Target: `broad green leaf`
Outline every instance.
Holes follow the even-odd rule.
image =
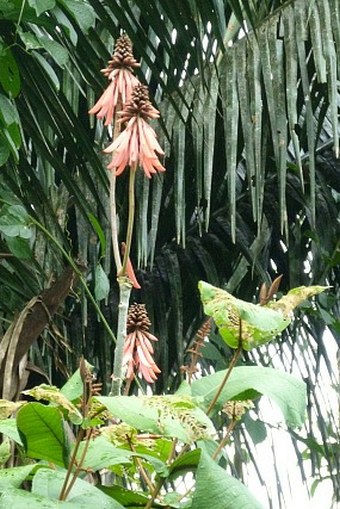
[[[44,12],[48,10],[53,9],[57,1],[53,0],[28,0],[29,5],[33,8],[34,8],[38,17]]]
[[[67,412],[69,418],[72,423],[78,425],[82,423],[83,417],[79,411],[66,397],[60,390],[59,388],[49,385],[44,384],[22,392],[25,395],[29,395],[39,401],[44,400],[48,401],[56,405]]]
[[[38,49],[42,47],[42,44],[33,33],[29,32],[25,32],[21,29],[18,30],[20,37],[25,46],[26,51],[32,50],[34,49]]]
[[[0,220],[0,231],[6,235],[10,237],[14,237],[18,236],[28,240],[32,235],[32,229],[28,225],[28,215],[25,209],[20,205],[13,205],[8,207],[4,207],[1,211]]]
[[[131,464],[131,456],[134,454],[129,450],[121,449],[112,445],[109,440],[102,436],[100,436],[91,441],[88,447],[83,465],[86,468],[90,468],[95,471],[100,470],[103,468],[109,468],[114,465],[123,464]],[[76,456],[79,458],[81,457],[84,447],[82,443]]]
[[[72,508],[87,509],[91,507],[97,507],[103,509],[123,509],[123,506],[102,492],[95,486],[79,478],[78,477],[72,488],[65,504],[66,509],[69,503]],[[58,498],[65,479],[66,471],[56,471],[41,468],[36,474],[33,479],[32,488],[32,493],[51,499],[57,504]],[[57,505],[53,507],[59,507]]]
[[[306,385],[300,380],[289,374],[272,368],[252,366],[244,366],[234,368],[226,385],[217,401],[216,409],[220,410],[223,405],[228,401],[232,399],[254,399],[260,394],[266,396],[275,402],[280,408],[287,424],[292,427],[301,427],[305,419],[306,403]],[[203,398],[204,404],[207,407],[214,397],[225,375],[226,371],[224,370],[195,381],[192,384],[192,392],[193,396]]]
[[[57,503],[45,497],[41,497],[24,490],[12,488],[1,492],[0,499],[0,509],[8,509],[8,507],[12,507],[18,509],[26,509],[29,507],[36,509],[55,509],[65,507],[63,502]],[[76,507],[72,507],[72,509],[77,509]]]
[[[33,256],[28,240],[18,236],[14,237],[5,236],[6,243],[9,249],[13,255],[20,259],[27,260],[32,258]]]
[[[60,410],[37,403],[33,402],[27,404],[18,411],[17,418],[17,426],[28,457],[46,460],[60,466],[64,466],[67,459],[66,439],[64,434],[63,421]]]
[[[246,487],[246,486],[236,479],[227,474],[225,470],[219,466],[202,450],[200,462],[197,469],[196,480],[196,487],[193,498],[191,509],[206,509],[213,506],[219,509],[260,509],[263,507],[260,504]]]
[[[7,97],[2,94],[0,94],[0,115],[3,119],[5,124],[9,125],[13,123],[18,123],[19,121],[18,111],[17,110],[15,104],[12,103]]]
[[[83,393],[83,382],[80,374],[80,370],[78,368],[59,391],[70,401],[74,401],[78,399]],[[86,368],[88,370],[92,373],[94,367],[85,360]]]
[[[158,476],[163,477],[168,477],[169,473],[169,470],[167,466],[164,462],[152,455],[141,453],[135,453],[134,456],[137,456],[147,461],[154,469]]]
[[[267,437],[267,432],[265,424],[261,421],[259,420],[255,420],[250,417],[249,413],[248,413],[243,417],[243,422],[252,440],[255,445],[264,441]]]
[[[84,33],[88,32],[89,28],[94,26],[96,16],[94,10],[90,4],[86,1],[82,0],[59,0],[72,15],[81,28]]]
[[[134,507],[139,508],[145,507],[149,499],[145,494],[137,492],[136,490],[131,491],[117,485],[113,486],[101,486],[99,489],[120,503],[125,507]],[[157,504],[152,507],[158,507]]]
[[[153,396],[149,397],[143,396],[138,397],[132,396],[128,397],[124,396],[120,397],[101,397],[95,398],[99,401],[115,416],[139,430],[152,432],[166,436],[175,437],[185,442],[190,443],[198,438],[207,437],[215,430],[210,420],[192,401],[189,397],[175,396]]]
[[[96,300],[100,301],[104,299],[108,296],[110,289],[110,284],[107,276],[105,272],[100,263],[96,265],[95,276],[95,294]]]
[[[6,419],[0,420],[0,433],[10,438],[20,445],[23,445],[17,428],[16,419],[14,418],[8,418]]]
[[[179,476],[181,476],[188,472],[195,470],[199,462],[200,458],[200,449],[195,449],[182,455],[171,464],[169,475],[169,481],[173,481]]]
[[[61,44],[45,35],[39,37],[39,40],[48,53],[52,56],[55,61],[60,67],[64,67],[67,63],[69,59],[69,54],[67,50]]]
[[[19,488],[24,480],[26,479],[36,465],[33,464],[17,467],[2,469],[0,469],[0,492],[7,487],[11,486],[14,487]]]
[[[21,84],[19,70],[15,59],[10,49],[5,46],[2,41],[0,36],[0,70],[1,68],[0,77],[0,82],[4,90],[11,98],[15,98],[19,93],[21,88]]]
[[[78,368],[68,380],[64,386],[60,389],[60,391],[69,401],[73,401],[79,398],[83,393],[83,383],[80,375],[80,371]]]
[[[8,509],[9,506],[18,509],[27,509],[28,507],[33,509],[90,509],[85,500],[72,502],[73,501],[65,501],[53,500],[48,496],[41,496],[21,489],[9,488],[0,493],[0,509]],[[115,506],[103,505],[102,508],[113,509],[121,509],[123,506]]]
[[[290,320],[284,317],[281,312],[243,301],[234,297],[230,294],[203,281],[199,281],[199,288],[205,313],[209,316],[212,316],[217,326],[222,337],[230,347],[237,348],[239,344],[240,334],[241,332],[242,348],[246,350],[250,350],[269,341],[283,330],[289,325]]]

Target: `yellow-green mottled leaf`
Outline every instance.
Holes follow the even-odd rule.
[[[78,410],[66,397],[58,388],[50,385],[43,384],[26,391],[23,391],[23,394],[29,395],[34,398],[38,400],[45,400],[55,404],[56,405],[67,411],[69,418],[73,424],[80,424],[83,420],[82,416]]]
[[[14,402],[2,399],[0,399],[0,420],[6,419],[9,417],[21,407],[26,402]]]
[[[271,340],[289,325],[290,320],[279,311],[243,301],[234,297],[230,294],[203,281],[199,281],[199,288],[205,313],[209,316],[212,316],[219,329],[220,334],[229,346],[237,349],[241,335],[242,349],[249,350]]]
[[[330,288],[329,286],[300,286],[302,287],[297,287],[291,290],[284,296],[276,302],[271,301],[268,305],[269,308],[282,312],[286,317],[298,306],[304,301]]]

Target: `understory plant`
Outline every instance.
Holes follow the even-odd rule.
[[[249,350],[269,341],[290,324],[292,309],[306,298],[323,291],[325,287],[303,287],[294,289],[277,301],[271,301],[262,306],[237,299],[225,291],[201,281],[199,287],[204,309],[218,327],[221,341],[225,341],[235,352],[228,369],[198,378],[200,356],[208,339],[210,320],[204,324],[190,352],[193,361],[183,368],[188,377],[175,394],[147,395],[140,391],[135,395],[101,396],[101,385],[95,382],[90,364],[81,359],[79,368],[61,389],[50,385],[42,385],[23,392],[23,400],[18,402],[0,401],[0,431],[3,436],[0,459],[4,468],[0,472],[0,509],[10,505],[19,509],[30,504],[38,509],[61,507],[78,509],[90,507],[96,504],[106,508],[118,509],[123,507],[148,509],[157,507],[203,509],[213,500],[216,508],[261,508],[260,504],[245,485],[227,472],[232,463],[225,449],[232,440],[232,432],[263,394],[278,404],[287,425],[293,428],[302,426],[305,416],[306,394],[305,383],[289,374],[268,367],[236,365],[243,350]],[[138,315],[140,325],[134,329],[149,340],[144,310],[133,308],[133,316]],[[35,401],[24,401],[27,396]]]
[[[0,432],[3,438],[0,447],[0,509],[11,505],[18,509],[29,505],[38,509],[60,508],[81,509],[96,506],[110,509],[131,508],[178,508],[205,509],[212,504],[219,509],[235,508],[252,509],[261,508],[260,504],[243,483],[231,475],[232,461],[227,452],[235,428],[262,395],[269,397],[279,406],[287,426],[301,427],[305,418],[306,390],[304,382],[289,374],[267,367],[241,365],[242,353],[269,342],[290,325],[294,307],[326,289],[320,286],[299,287],[277,300],[272,299],[277,292],[278,282],[260,292],[260,302],[255,304],[239,300],[224,290],[200,280],[198,288],[207,318],[188,353],[191,360],[182,370],[186,379],[175,393],[154,395],[151,387],[162,367],[157,365],[153,357],[156,338],[150,331],[151,324],[144,304],[130,304],[131,289],[139,287],[130,258],[134,224],[136,172],[143,170],[147,179],[166,171],[160,158],[164,153],[149,122],[158,118],[160,112],[151,104],[147,88],[137,80],[133,71],[140,65],[134,60],[130,39],[124,34],[118,39],[112,59],[103,71],[109,82],[108,88],[89,112],[104,119],[105,126],[112,127],[113,142],[103,151],[113,156],[108,165],[110,186],[110,210],[113,250],[120,293],[118,321],[115,337],[115,355],[110,394],[103,396],[101,384],[97,383],[90,363],[81,358],[78,369],[62,388],[44,384],[22,392],[23,399],[17,402],[0,400]],[[217,326],[220,337],[234,352],[227,369],[203,376],[199,361],[209,340],[210,328]],[[116,179],[124,172],[129,172],[127,232],[119,232],[115,196]],[[132,382],[136,385],[135,393],[130,395]],[[144,391],[145,382],[150,390]]]

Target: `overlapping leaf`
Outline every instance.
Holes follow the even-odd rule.
[[[203,281],[199,281],[199,288],[205,313],[213,318],[223,339],[233,348],[240,346],[245,350],[250,350],[263,344],[271,340],[286,328],[290,324],[291,318],[291,312],[304,300],[324,291],[327,287],[318,286],[302,287],[293,289],[285,296],[275,302],[271,302],[265,306],[256,305],[236,298],[224,290],[215,287]]]

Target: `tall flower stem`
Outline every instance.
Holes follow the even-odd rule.
[[[115,351],[112,381],[110,396],[115,396],[120,395],[123,378],[123,355],[126,336],[126,328],[129,304],[130,296],[132,287],[132,283],[126,274],[126,269],[131,247],[135,210],[135,177],[137,168],[136,165],[130,168],[129,187],[129,209],[125,251],[122,268],[118,276],[120,299],[118,309],[118,316],[117,339]]]
[[[128,277],[124,276],[119,276],[118,278],[120,299],[118,307],[118,322],[116,340],[117,338],[114,356],[114,362],[111,387],[110,396],[120,396],[123,379],[123,358],[124,346],[126,335],[126,325],[128,313],[130,295],[131,293],[132,285]]]
[[[111,233],[113,253],[116,266],[117,275],[119,274],[122,267],[118,239],[117,215],[116,208],[116,175],[115,171],[109,171],[110,197],[110,217]],[[120,103],[117,107],[116,113],[114,119],[114,124],[113,141],[119,136],[121,128],[119,123],[117,122],[118,118],[117,111],[120,111],[121,107]]]
[[[126,241],[126,245],[124,255],[122,268],[121,273],[124,277],[126,274],[126,270],[131,248],[133,229],[134,225],[135,209],[135,179],[137,166],[136,164],[130,168],[129,183],[129,209],[127,230]]]

